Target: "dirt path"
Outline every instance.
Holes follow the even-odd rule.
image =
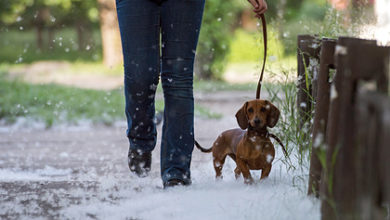
[[[232,170],[236,167],[232,161],[227,161],[224,171],[225,179],[220,183],[215,182],[211,154],[204,154],[195,149],[193,154],[192,167],[193,186],[186,188],[182,188],[166,191],[162,190],[159,169],[159,142],[153,154],[152,170],[149,177],[141,179],[129,174],[127,163],[128,142],[125,136],[125,123],[119,123],[111,127],[100,126],[88,127],[57,127],[49,130],[21,128],[0,131],[0,215],[0,219],[54,219],[200,219],[257,219],[261,216],[265,219],[304,219],[308,215],[314,219],[319,219],[319,203],[304,197],[304,190],[293,186],[293,175],[287,172],[280,161],[281,151],[277,152],[278,158],[269,180],[251,187],[244,186],[242,181],[234,181]],[[222,119],[206,119],[196,118],[195,123],[196,139],[205,146],[210,146],[220,132],[236,126],[234,115],[236,111],[248,97],[252,96],[252,92],[224,92],[216,94],[196,94],[196,102],[224,115]],[[268,213],[265,217],[259,214],[261,210]],[[290,207],[297,199],[302,202]],[[159,125],[158,132],[160,142],[161,125]],[[288,211],[279,212],[280,207]],[[228,208],[233,202],[234,208]],[[303,181],[301,188],[306,187]],[[248,215],[237,215],[244,212]]]
[[[118,190],[136,190],[137,186],[128,183],[130,177],[127,165],[127,158],[128,142],[125,136],[126,124],[121,122],[112,127],[99,126],[93,127],[57,127],[48,130],[28,128],[24,129],[20,128],[7,130],[3,128],[0,134],[0,147],[2,154],[0,154],[0,211],[0,218],[19,218],[24,216],[37,217],[43,216],[50,217],[61,217],[60,210],[67,206],[97,197],[102,186],[102,178],[107,176],[116,178],[119,182],[105,190],[116,192]],[[198,118],[195,121],[196,135],[198,140],[206,145],[210,145],[219,132],[230,127],[234,126],[235,122],[232,111],[240,106],[242,100],[247,96],[248,92],[222,92],[211,95],[196,93],[196,104],[207,106],[214,112],[224,114],[223,119],[219,120],[202,119]],[[152,175],[157,181],[159,178],[159,152],[161,125],[158,126],[159,141],[153,155],[153,166]],[[195,150],[192,163],[210,163],[209,155],[201,154]],[[161,182],[153,182],[154,187],[161,187]],[[120,198],[110,198],[114,202]],[[76,191],[84,192],[78,195]],[[17,203],[16,209],[12,208]]]
[[[20,78],[27,82],[37,84],[46,83],[54,83],[64,85],[90,89],[96,89],[111,90],[123,86],[123,77],[122,70],[118,69],[96,68],[97,67],[86,66],[76,69],[71,63],[63,61],[41,61],[19,66],[11,67],[8,71],[11,78]],[[233,64],[227,66],[224,76],[224,81],[232,83],[256,83],[258,80],[260,68],[257,63],[248,63],[244,64]],[[264,78],[264,82],[272,82],[279,81],[284,82],[285,77],[278,68],[285,69],[280,66],[273,67],[272,74]],[[293,76],[289,76],[290,80],[295,80]]]

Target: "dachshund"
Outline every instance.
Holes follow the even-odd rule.
[[[269,137],[273,137],[281,143],[276,136],[269,133],[267,129],[275,126],[278,121],[280,114],[280,110],[269,101],[265,100],[256,99],[251,101],[247,101],[238,111],[235,115],[240,128],[227,130],[220,134],[210,149],[206,149],[200,146],[196,140],[195,143],[196,147],[205,153],[212,152],[213,156],[213,163],[217,179],[222,179],[222,170],[226,157],[229,156],[236,162],[235,177],[237,178],[242,174],[244,178],[244,182],[248,184],[253,183],[253,179],[250,173],[250,170],[262,170],[261,179],[268,177],[272,167],[272,162],[275,156],[275,149]],[[282,146],[285,154],[288,155],[283,145]]]

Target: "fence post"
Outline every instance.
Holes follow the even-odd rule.
[[[318,157],[321,151],[320,147],[324,145],[326,134],[326,128],[327,124],[329,107],[330,87],[330,69],[335,69],[334,59],[334,55],[336,40],[332,39],[323,38],[322,40],[320,56],[320,70],[318,75],[317,84],[317,91],[314,116],[312,136],[312,151],[310,163],[310,168],[308,190],[308,195],[314,194],[317,198],[319,196],[320,182],[321,178],[322,166]]]
[[[321,183],[321,193],[322,205],[321,210],[323,219],[359,219],[357,202],[357,188],[356,184],[357,180],[356,160],[357,154],[356,155],[355,139],[357,130],[355,125],[356,121],[356,116],[353,109],[356,108],[356,92],[360,81],[375,80],[375,84],[378,91],[387,91],[388,83],[385,68],[384,56],[383,50],[377,47],[375,41],[371,41],[345,37],[340,37],[336,46],[335,51],[337,71],[335,79],[334,88],[331,93],[331,102],[327,130],[326,142],[327,146],[326,165],[324,177]]]
[[[356,125],[357,129],[356,139],[356,155],[355,168],[357,171],[356,183],[358,196],[356,201],[358,216],[362,219],[385,219],[386,214],[382,206],[386,201],[386,193],[390,187],[390,183],[388,178],[389,174],[388,158],[390,155],[388,150],[390,141],[390,98],[386,95],[375,92],[364,92],[358,94],[357,99],[356,117],[357,121]]]
[[[389,108],[390,108],[389,98],[388,97],[386,107],[388,111],[384,111],[382,116],[383,126],[381,131],[379,134],[379,147],[380,145],[379,152],[379,157],[380,165],[379,163],[380,169],[379,167],[380,182],[382,202],[387,204],[388,218],[390,218],[390,191],[390,167],[389,163],[390,151],[389,142],[390,144],[390,112]]]
[[[312,101],[310,96],[313,96],[313,90],[316,95],[316,86],[313,87],[312,79],[317,79],[319,54],[321,41],[318,37],[311,35],[298,35],[298,49],[297,53],[298,69],[298,85],[297,104],[298,112],[300,120],[299,127],[300,129],[307,122],[311,113],[312,107]],[[316,80],[313,84],[316,85]],[[308,74],[306,77],[306,73]]]

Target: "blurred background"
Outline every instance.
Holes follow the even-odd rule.
[[[119,118],[123,119],[124,102],[122,92],[123,72],[121,48],[114,0],[1,0],[0,5],[0,125],[7,125],[28,119],[40,121],[48,128],[56,123],[76,123],[82,119],[100,123],[110,124]],[[387,10],[390,6],[388,0],[272,0],[267,2],[269,9],[266,14],[268,25],[268,60],[265,77],[268,82],[277,83],[282,79],[294,83],[296,72],[296,39],[298,34],[315,34],[326,37],[346,35],[380,39],[385,45],[389,36],[389,18]],[[196,79],[195,90],[206,92],[220,90],[254,90],[260,69],[263,51],[261,27],[254,17],[248,2],[244,0],[207,0],[198,48],[195,72]],[[201,116],[217,117],[206,109],[199,106],[196,113]],[[161,110],[163,106],[162,100],[157,100],[157,110]]]

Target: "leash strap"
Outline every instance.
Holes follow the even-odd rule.
[[[264,49],[264,55],[262,68],[259,81],[258,82],[256,94],[256,99],[260,99],[260,94],[262,81],[265,67],[267,52],[267,31],[266,22],[264,14],[261,14],[261,19],[263,31],[263,35]]]
[[[261,72],[257,87],[256,95],[256,99],[260,99],[260,94],[262,82],[265,66],[267,54],[267,33],[266,20],[264,14],[261,14],[261,19],[263,31],[264,52],[263,63]],[[284,153],[287,158],[288,156],[287,152],[285,148],[285,147],[279,138],[275,135],[271,133],[268,133],[268,136],[274,138],[282,147]]]
[[[271,133],[267,134],[270,136],[268,137],[271,137],[275,139],[282,147],[284,153],[287,158],[288,156],[287,152],[285,148],[285,147],[279,138],[275,135]]]

